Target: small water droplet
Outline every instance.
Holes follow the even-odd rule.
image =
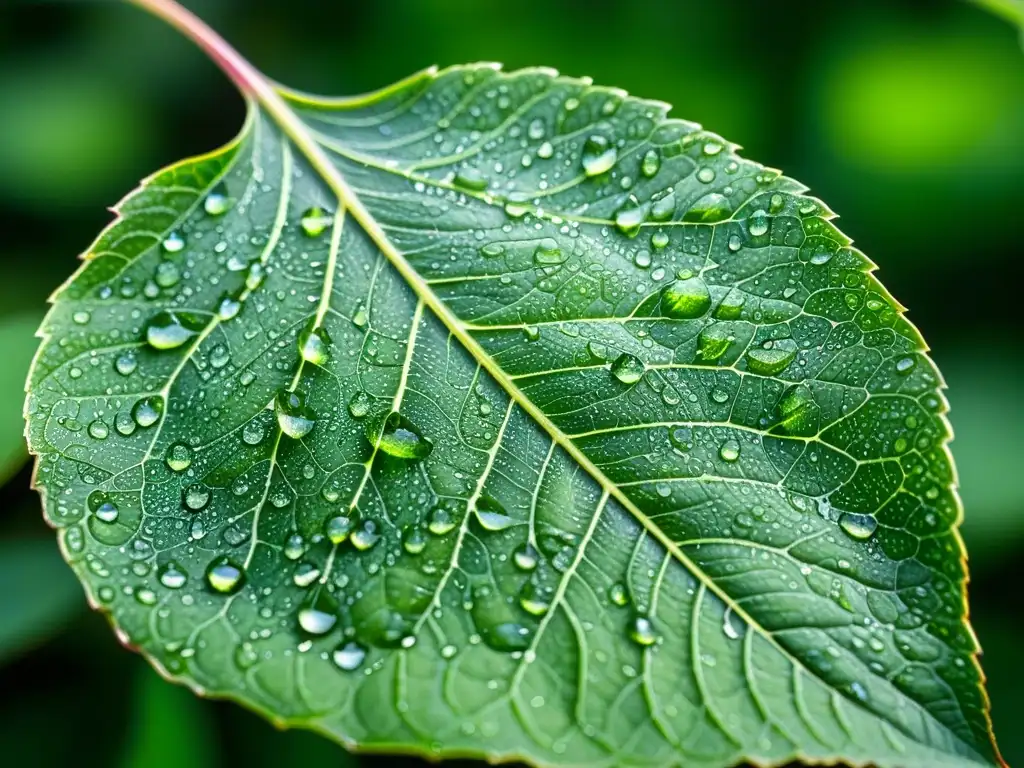
[[[119,515],[119,509],[114,502],[110,500],[106,493],[97,490],[92,492],[87,499],[88,506],[96,518],[106,523],[114,523],[117,519]]]
[[[221,183],[212,191],[207,195],[204,201],[204,209],[208,215],[215,216],[221,216],[229,210],[230,206],[230,202],[225,185]]]
[[[759,237],[764,235],[768,232],[769,226],[769,221],[768,217],[764,211],[755,211],[748,220],[748,229],[751,235],[755,237]]]
[[[735,462],[740,456],[740,444],[735,440],[730,439],[723,443],[719,450],[719,454],[722,460],[729,462]]]
[[[116,372],[124,376],[130,376],[137,368],[137,358],[132,354],[126,352],[117,357],[114,364]]]
[[[338,619],[338,602],[325,590],[317,590],[310,598],[304,601],[297,614],[297,620],[300,628],[309,635],[323,635],[331,631]]]
[[[716,323],[703,327],[698,337],[698,347],[697,354],[701,361],[712,362],[719,360],[728,350],[734,341],[734,337],[728,328]]]
[[[545,266],[551,266],[564,263],[567,259],[556,240],[552,238],[544,238],[538,244],[534,252],[534,260],[538,265]]]
[[[201,332],[204,326],[196,319],[184,314],[163,310],[154,315],[148,322],[145,329],[146,341],[154,348],[160,350],[170,350],[181,346]]]
[[[912,357],[907,356],[900,359],[895,363],[896,371],[902,375],[908,375],[916,365],[916,360]]]
[[[348,404],[348,409],[351,416],[356,419],[363,419],[368,413],[371,406],[371,400],[368,394],[361,390],[353,395]]]
[[[245,575],[242,567],[227,557],[219,557],[212,561],[206,571],[206,580],[210,587],[217,592],[224,594],[232,594],[236,592],[244,585]]]
[[[317,237],[323,234],[332,223],[332,216],[322,208],[314,206],[308,209],[303,213],[300,221],[300,225],[305,235],[309,237]]]
[[[185,246],[185,239],[176,231],[171,231],[161,243],[163,250],[167,253],[177,253],[183,250]]]
[[[241,302],[229,295],[224,295],[221,299],[217,311],[218,316],[221,321],[227,321],[232,319],[237,316],[241,309]]]
[[[402,533],[402,544],[405,551],[413,555],[419,555],[426,547],[428,540],[426,533],[422,527],[415,525],[404,529]]]
[[[661,159],[658,151],[654,149],[650,149],[645,154],[641,163],[641,173],[646,177],[650,178],[656,175],[660,168],[661,164]]]
[[[345,671],[353,671],[359,668],[363,663],[367,654],[367,649],[352,640],[340,646],[333,651],[332,659],[336,666]]]
[[[629,601],[627,591],[624,585],[620,583],[615,583],[609,588],[608,593],[609,598],[612,603],[617,606],[622,607],[627,605]]]
[[[583,152],[582,159],[583,170],[586,176],[591,177],[599,175],[608,171],[613,167],[617,159],[617,149],[602,135],[592,135],[586,141]]]
[[[88,431],[91,438],[99,440],[105,440],[109,434],[109,428],[107,424],[101,420],[95,420],[89,424]]]
[[[169,561],[158,569],[158,579],[163,586],[170,589],[179,589],[185,585],[187,581],[187,575],[181,567],[174,561]]]
[[[186,507],[190,510],[195,511],[199,511],[205,508],[209,502],[211,497],[211,490],[206,486],[198,482],[187,487],[183,492],[183,500]]]
[[[486,258],[495,258],[504,254],[505,252],[505,247],[502,243],[493,242],[483,245],[479,250],[480,254]]]
[[[310,327],[305,329],[299,334],[298,341],[299,354],[306,361],[317,366],[324,366],[330,358],[330,349],[331,339],[324,327]]]
[[[846,534],[857,540],[865,540],[870,538],[874,534],[877,527],[877,519],[870,515],[848,512],[844,512],[840,515],[839,524]]]
[[[629,629],[629,637],[636,643],[642,646],[652,646],[657,642],[658,636],[652,621],[647,616],[637,615],[633,620]]]
[[[384,418],[368,425],[367,436],[371,443],[390,456],[403,459],[423,459],[433,451],[433,445],[411,421],[396,411]]]

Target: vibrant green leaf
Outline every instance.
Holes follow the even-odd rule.
[[[81,588],[72,577],[49,541],[41,539],[22,539],[10,538],[0,542],[0,663],[6,663],[54,633],[81,610]]]
[[[424,72],[368,97],[328,100],[275,89],[228,50],[215,53],[250,93],[251,111],[240,136],[223,150],[160,171],[118,206],[119,218],[86,253],[86,262],[55,299],[31,383],[29,433],[47,513],[75,570],[126,639],[171,676],[203,692],[238,699],[284,725],[311,727],[353,747],[570,765],[709,766],[806,760],[931,767],[998,764],[966,612],[959,514],[939,377],[920,338],[822,205],[794,181],[737,155],[735,146],[694,124],[666,117],[667,106],[541,69],[506,73],[486,64]]]
[[[25,449],[24,426],[21,403],[25,386],[25,375],[39,342],[34,333],[39,323],[39,315],[28,315],[16,315],[0,318],[0,348],[6,357],[5,364],[0,369],[0,486],[4,483],[23,466],[28,457]]]

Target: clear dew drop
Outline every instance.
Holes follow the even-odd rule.
[[[165,252],[170,254],[177,253],[183,250],[186,244],[184,238],[176,231],[171,231],[164,239],[161,244],[162,248]]]
[[[226,557],[219,557],[212,561],[207,568],[205,575],[208,585],[215,591],[222,594],[232,594],[240,590],[245,581],[245,574],[243,568],[232,560]]]
[[[748,220],[748,229],[751,235],[755,237],[759,237],[767,234],[769,227],[769,220],[764,211],[755,211]]]
[[[349,539],[354,548],[360,551],[365,551],[370,549],[380,540],[381,536],[375,521],[371,520],[364,520],[354,527],[349,536]]]
[[[494,532],[508,529],[516,524],[516,520],[508,515],[502,504],[492,497],[485,495],[481,495],[474,504],[474,510],[478,523],[486,530]]]
[[[183,492],[183,502],[186,508],[194,512],[203,510],[208,504],[211,498],[211,490],[206,486],[198,482],[187,487]]]
[[[734,336],[730,333],[728,329],[717,323],[713,323],[703,328],[698,336],[698,345],[697,354],[702,362],[713,362],[722,358],[729,349],[734,340]]]
[[[396,458],[414,460],[426,458],[433,451],[433,444],[420,432],[419,428],[396,410],[383,419],[368,425],[367,438],[383,452]]]
[[[877,528],[877,521],[875,517],[859,513],[843,512],[838,521],[840,526],[847,535],[856,540],[866,540],[872,537]]]
[[[645,177],[650,178],[657,174],[661,166],[661,159],[658,151],[654,149],[650,149],[645,154],[641,162],[641,172]]]
[[[651,246],[658,250],[664,249],[669,244],[669,235],[663,231],[657,231],[651,237]]]
[[[180,589],[187,583],[187,575],[178,563],[172,560],[167,562],[158,569],[158,579],[163,586],[169,589]]]
[[[91,318],[91,314],[88,311],[83,310],[73,312],[72,319],[75,324],[82,325],[88,324]]]
[[[177,313],[164,310],[157,313],[146,323],[145,334],[147,343],[152,347],[159,350],[168,350],[178,348],[199,334],[203,328],[202,324],[197,322],[191,318]]]
[[[226,213],[230,207],[230,202],[226,188],[223,184],[218,184],[216,188],[207,195],[204,201],[204,209],[207,214],[211,216],[220,216]]]
[[[540,339],[540,330],[538,326],[534,325],[526,325],[523,329],[523,334],[527,342],[534,342]]]
[[[509,621],[495,624],[482,629],[481,635],[485,643],[493,649],[502,652],[514,652],[528,650],[530,643],[530,633],[528,627],[518,623]]]
[[[217,311],[218,317],[221,321],[227,321],[232,319],[237,316],[241,309],[241,302],[235,298],[229,295],[223,295],[219,303]]]
[[[299,609],[297,615],[297,619],[300,629],[309,635],[324,635],[331,631],[338,620],[338,602],[325,590],[319,590],[305,601]]]
[[[293,533],[288,536],[284,544],[283,553],[289,560],[296,560],[305,554],[307,548],[305,540],[301,534],[297,533]]]
[[[732,213],[731,203],[725,196],[716,192],[711,192],[701,197],[693,203],[683,216],[683,222],[704,223],[713,223],[727,219]]]
[[[681,426],[678,426],[669,428],[669,440],[674,449],[685,454],[693,448],[693,431],[691,427]]]
[[[304,589],[309,587],[313,584],[320,578],[321,572],[319,568],[313,564],[308,562],[298,563],[292,575],[292,580],[295,585]]]
[[[912,371],[916,364],[915,358],[907,356],[902,358],[897,361],[895,367],[898,374],[907,375]]]
[[[368,414],[371,404],[371,400],[368,394],[364,391],[360,390],[353,395],[348,404],[348,410],[351,416],[355,419],[362,419]]]
[[[524,543],[515,549],[513,555],[513,561],[517,568],[523,571],[533,571],[537,566],[539,562],[539,552],[529,543]]]
[[[311,327],[305,329],[299,334],[298,341],[299,353],[303,360],[317,366],[324,366],[330,358],[330,351],[331,339],[326,329],[322,327]]]
[[[465,166],[458,171],[454,178],[454,184],[461,188],[473,191],[481,191],[486,189],[488,185],[488,181],[479,168],[469,166]]]
[[[599,175],[608,171],[614,166],[617,159],[617,149],[603,136],[594,134],[586,140],[582,156],[582,164],[585,175],[591,177]]]
[[[720,458],[727,462],[735,462],[740,456],[740,444],[735,440],[730,439],[726,441],[720,446],[719,453]]]
[[[624,585],[620,583],[615,583],[609,588],[608,592],[609,600],[615,605],[621,607],[626,606],[629,602],[627,591]]]
[[[493,243],[488,243],[480,247],[479,251],[482,256],[489,259],[497,258],[505,253],[505,247],[502,243],[492,242]]]
[[[711,304],[711,298],[709,289],[705,281],[699,277],[688,277],[681,279],[677,279],[663,288],[661,294],[661,308],[665,316],[676,319],[692,319],[700,317],[706,314]]]
[[[546,613],[550,607],[550,599],[546,592],[530,582],[527,582],[522,589],[519,600],[521,607],[528,613],[534,616],[540,616]]]
[[[431,512],[428,519],[428,529],[430,533],[439,536],[446,535],[455,529],[457,522],[454,514],[447,507],[441,506],[437,506]]]
[[[132,416],[135,422],[139,427],[146,428],[151,427],[159,421],[163,411],[163,400],[159,397],[147,397],[137,402],[134,406],[132,412]]]
[[[797,343],[791,339],[784,339],[765,343],[771,345],[759,347],[749,350],[746,354],[747,369],[753,373],[765,376],[773,376],[781,372],[793,362],[797,353]]]
[[[337,515],[326,520],[324,527],[324,533],[328,539],[332,544],[337,545],[342,543],[347,540],[352,531],[354,526],[354,522],[351,517],[344,515]]]
[[[351,641],[337,647],[332,654],[332,660],[336,666],[345,671],[353,671],[358,669],[363,663],[367,654],[367,649],[358,643]]]
[[[179,442],[171,445],[167,450],[165,456],[165,460],[168,467],[175,472],[182,472],[190,467],[192,460],[192,451],[186,444]]]
[[[405,527],[402,533],[402,547],[408,554],[417,555],[423,552],[427,545],[428,541],[427,535],[423,528],[417,525]]]
[[[265,427],[259,420],[253,420],[244,425],[242,431],[242,439],[245,444],[250,445],[257,445],[261,443],[265,436]]]
[[[703,167],[697,171],[696,178],[703,183],[710,183],[715,180],[716,174],[713,168],[709,167]]]
[[[281,390],[275,399],[275,414],[279,427],[284,435],[296,440],[305,437],[312,431],[316,424],[316,417],[312,410],[305,405],[305,397],[302,393],[295,391]]]
[[[89,425],[88,430],[90,437],[97,440],[105,440],[109,434],[109,428],[107,424],[101,420],[93,420]]]
[[[564,263],[567,259],[556,240],[552,238],[544,238],[538,244],[534,252],[534,259],[535,263],[541,266],[552,266]]]
[[[312,238],[322,235],[332,223],[332,217],[327,211],[320,207],[315,206],[306,210],[302,215],[300,221],[300,227],[305,235]]]
[[[138,425],[129,413],[125,412],[120,412],[115,416],[114,425],[118,433],[123,436],[130,436],[135,430]]]
[[[645,365],[639,358],[627,353],[621,353],[612,363],[610,369],[611,374],[620,382],[627,385],[632,385],[638,382],[643,377],[645,370]]]
[[[87,499],[88,506],[96,518],[105,523],[114,523],[118,519],[119,513],[119,509],[114,502],[110,500],[106,493],[97,490],[92,492]]]
[[[123,376],[130,376],[137,368],[138,363],[136,357],[130,353],[124,353],[115,358],[114,366],[116,371]]]
[[[614,222],[616,227],[620,232],[629,237],[636,237],[647,217],[647,207],[640,204],[635,196],[631,195],[627,201],[615,214]]]
[[[833,253],[826,251],[814,253],[810,258],[809,261],[811,265],[820,266],[826,264],[833,258]]]
[[[631,640],[639,645],[647,647],[654,645],[658,641],[658,636],[653,623],[650,618],[640,615],[636,615],[633,619],[629,627],[629,636]]]

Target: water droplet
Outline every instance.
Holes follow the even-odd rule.
[[[390,456],[405,459],[422,459],[428,456],[433,449],[433,445],[411,421],[398,412],[393,412],[385,418],[368,425],[367,436],[371,443]]]
[[[204,209],[208,215],[214,216],[218,216],[222,215],[228,211],[230,207],[230,203],[226,188],[222,182],[212,191],[207,196],[204,201]]]
[[[614,605],[622,607],[627,605],[629,601],[627,591],[624,585],[620,583],[615,583],[609,588],[608,595],[610,600]]]
[[[431,512],[428,521],[428,529],[431,533],[439,536],[447,534],[454,530],[457,524],[455,516],[447,507],[441,506],[437,506]]]
[[[493,242],[484,245],[478,251],[486,258],[495,258],[504,254],[505,252],[505,247],[502,243]]]
[[[428,539],[424,529],[417,525],[405,528],[402,533],[402,545],[406,552],[413,555],[419,554],[427,547]]]
[[[311,207],[304,212],[300,220],[300,225],[305,235],[309,237],[319,237],[332,223],[332,216],[321,207]]]
[[[663,231],[658,231],[651,236],[651,244],[653,248],[660,250],[665,248],[669,242],[669,235]]]
[[[903,375],[909,374],[916,364],[916,360],[912,357],[907,356],[900,359],[896,362],[896,371]]]
[[[485,190],[488,185],[488,180],[478,168],[467,166],[459,170],[454,179],[454,184],[465,189],[476,191]]]
[[[330,358],[330,349],[331,339],[324,327],[311,327],[303,330],[299,335],[298,340],[299,354],[306,361],[317,366],[324,366]]]
[[[474,504],[474,510],[477,520],[484,529],[490,531],[500,531],[511,527],[516,524],[516,520],[508,515],[504,507],[495,499],[486,495],[481,495]]]
[[[293,439],[301,439],[312,431],[316,423],[315,414],[305,404],[305,397],[302,393],[281,390],[275,399],[275,414],[282,433]]]
[[[87,311],[81,310],[83,311],[77,311],[72,315],[72,319],[75,324],[82,325],[88,324],[91,318],[91,314]]]
[[[746,355],[747,369],[753,373],[765,376],[773,376],[779,373],[789,366],[795,359],[797,351],[797,343],[791,339],[783,339],[772,342],[770,347],[760,347],[749,350]]]
[[[779,404],[779,410],[780,420],[777,426],[781,427],[786,433],[794,435],[813,435],[817,430],[818,417],[820,410],[811,392],[803,383],[792,387],[785,393]]]
[[[617,229],[628,237],[635,237],[638,233],[647,216],[647,208],[639,203],[635,197],[631,195],[627,201],[615,214],[614,222]]]
[[[368,414],[371,404],[371,400],[368,394],[361,390],[353,395],[348,404],[348,409],[351,416],[356,419],[362,419]]]
[[[710,309],[711,298],[708,286],[701,277],[689,277],[684,279],[677,279],[663,288],[661,294],[661,305],[662,311],[666,317],[681,319],[691,319],[703,316]]]
[[[530,644],[530,634],[528,628],[516,622],[504,622],[483,628],[481,635],[484,640],[492,649],[503,652],[509,652],[524,651],[528,649]]]
[[[367,650],[361,645],[353,641],[344,644],[335,649],[332,655],[332,659],[336,666],[345,671],[353,671],[359,668],[363,663],[367,654]]]
[[[731,214],[731,206],[728,198],[716,191],[705,195],[695,201],[683,216],[683,221],[698,223],[713,223],[727,219]]]
[[[112,523],[116,521],[119,515],[119,508],[109,498],[106,493],[97,490],[92,492],[87,499],[88,506],[96,518],[106,523]]]
[[[769,221],[767,216],[764,211],[755,211],[748,220],[748,229],[750,234],[755,237],[759,237],[764,235],[768,232],[769,226]]]
[[[709,140],[703,145],[703,153],[708,156],[714,156],[722,152],[723,146],[719,141]]]
[[[523,329],[524,336],[528,342],[534,342],[540,339],[540,330],[538,326],[534,325],[526,325]]]
[[[147,342],[154,348],[160,350],[170,350],[181,346],[201,332],[204,326],[194,318],[178,313],[164,310],[159,312],[150,319],[146,325],[145,333]]]
[[[457,653],[457,646],[450,644],[441,647],[441,654],[442,658],[446,659],[450,659],[454,657]]]
[[[158,579],[163,586],[170,589],[178,589],[184,586],[187,581],[187,575],[181,567],[174,561],[169,561],[158,569]]]
[[[236,592],[244,585],[245,575],[242,567],[226,557],[219,557],[211,562],[206,571],[206,580],[210,587],[221,594],[232,594]]]
[[[715,319],[728,320],[734,320],[740,318],[746,299],[746,295],[740,290],[734,288],[725,296],[715,310],[714,315]]]
[[[818,266],[828,263],[833,258],[833,253],[827,251],[824,251],[813,254],[809,260],[810,264]]]
[[[847,512],[843,512],[838,521],[840,526],[848,536],[857,540],[865,540],[870,538],[874,534],[877,527],[877,519],[870,515]]]
[[[696,176],[699,181],[703,183],[710,183],[715,180],[716,174],[713,168],[709,167],[704,167],[699,169]]]
[[[545,141],[537,148],[537,156],[542,159],[548,159],[552,157],[554,153],[554,149],[552,143],[549,141]]]
[[[217,315],[222,321],[226,322],[237,316],[242,309],[242,303],[232,296],[225,295],[221,297],[220,304],[217,305]]]
[[[123,436],[129,436],[134,433],[137,425],[131,414],[124,412],[119,412],[115,417],[115,427],[119,434]]]
[[[89,424],[88,430],[89,434],[93,439],[102,440],[106,439],[109,434],[109,429],[106,423],[101,420],[95,420]]]
[[[633,641],[642,646],[652,646],[657,642],[658,636],[655,630],[653,623],[648,617],[639,615],[633,619],[629,629],[629,636]]]
[[[185,239],[176,231],[172,231],[166,236],[161,245],[164,251],[168,253],[177,253],[184,249],[185,245]]]
[[[122,375],[127,376],[131,375],[137,368],[137,359],[132,353],[124,353],[116,358],[114,365],[117,372]]]
[[[324,525],[324,533],[331,542],[336,545],[343,543],[350,535],[354,526],[354,522],[350,517],[343,515],[339,515],[329,518]]]
[[[666,221],[672,218],[675,213],[677,203],[674,191],[670,189],[666,192],[652,198],[652,202],[650,210],[650,218],[655,221]]]
[[[660,168],[661,164],[661,159],[659,153],[654,149],[650,149],[645,154],[641,163],[641,173],[646,177],[650,178],[656,175]]]
[[[354,527],[350,534],[349,539],[354,547],[360,551],[365,551],[371,548],[378,542],[381,537],[376,524],[373,520],[363,520],[358,526]]]
[[[529,581],[524,586],[520,595],[520,606],[531,615],[540,616],[548,611],[550,607],[550,600],[545,592]]]
[[[734,340],[734,336],[722,325],[714,323],[703,327],[698,337],[698,348],[697,353],[700,359],[705,362],[713,362],[719,360],[728,350]]]
[[[262,442],[265,436],[265,427],[260,421],[254,420],[247,423],[243,426],[242,435],[243,442],[248,445],[257,445]]]
[[[537,567],[539,560],[539,554],[535,548],[529,543],[524,543],[515,549],[513,556],[513,560],[515,564],[520,570],[527,571],[532,571]]]
[[[544,238],[538,244],[534,252],[534,260],[538,265],[545,266],[551,266],[563,263],[567,260],[567,256],[564,255],[557,241],[552,238]]]
[[[352,320],[353,325],[358,328],[362,328],[366,326],[368,322],[368,316],[365,308],[360,306],[353,315]]]
[[[586,176],[591,177],[599,175],[608,171],[613,167],[617,159],[617,149],[609,143],[608,139],[600,135],[592,135],[586,141],[583,152],[582,159],[583,170]]]
[[[676,450],[685,453],[692,449],[693,445],[693,432],[692,428],[683,426],[669,428],[669,441]]]
[[[206,486],[198,482],[187,487],[183,493],[183,500],[186,507],[193,511],[199,511],[205,508],[209,502],[211,497],[211,490]]]
[[[631,385],[637,383],[642,378],[645,371],[645,365],[639,358],[627,353],[623,353],[617,357],[610,367],[610,371],[615,378],[624,384]]]
[[[338,602],[325,590],[317,590],[317,592],[304,602],[298,611],[297,620],[300,627],[304,632],[313,635],[322,635],[328,633],[336,625],[338,618]]]
[[[729,462],[735,462],[740,456],[740,444],[735,440],[729,439],[720,446],[719,454],[722,460]]]
[[[187,469],[191,465],[192,459],[192,453],[190,448],[184,443],[179,442],[171,445],[167,450],[165,456],[165,460],[168,467],[176,472],[181,472]]]

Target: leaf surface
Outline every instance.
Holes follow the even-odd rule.
[[[820,203],[797,183],[737,155],[735,146],[694,124],[666,117],[667,106],[541,69],[505,73],[488,64],[427,71],[364,98],[327,100],[278,89],[253,101],[243,133],[226,148],[158,172],[118,206],[119,219],[89,248],[83,268],[56,294],[31,382],[29,432],[48,518],[97,606],[166,674],[207,694],[234,698],[284,724],[314,728],[352,747],[587,766],[718,766],[798,760],[931,766],[997,765],[965,602],[965,575],[941,381],[918,334]]]

